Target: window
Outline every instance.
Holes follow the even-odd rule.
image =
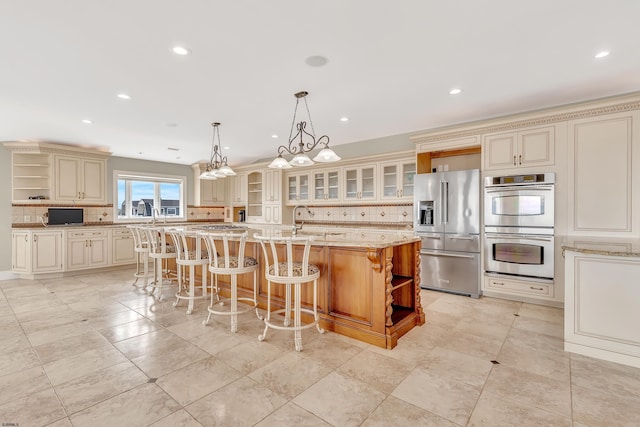
[[[114,187],[116,195],[113,199],[118,201],[114,208],[114,216],[119,220],[130,220],[144,218],[185,219],[185,195],[186,177],[178,176],[143,174],[120,171],[114,171]]]

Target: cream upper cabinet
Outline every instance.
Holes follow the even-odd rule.
[[[221,178],[214,180],[200,179],[200,205],[213,205],[222,204],[227,201],[227,190],[229,179],[227,178]]]
[[[310,201],[310,173],[299,173],[301,174],[287,175],[286,180],[287,186],[286,184],[287,193],[286,204],[290,205],[294,205],[298,203],[305,203]]]
[[[555,164],[555,126],[548,126],[514,132],[488,134],[483,136],[482,150],[484,161],[484,170],[491,170],[510,169],[522,167],[551,166]]]
[[[394,200],[413,200],[413,183],[416,172],[416,162],[410,161],[392,162],[384,162],[379,164],[379,199],[391,201]]]
[[[263,178],[263,198],[264,202],[281,202],[282,198],[282,170],[278,169],[267,169],[262,172]]]
[[[234,205],[245,205],[247,201],[248,183],[248,173],[238,173],[237,175],[225,178],[229,180],[229,195],[228,200]]]
[[[46,200],[51,198],[51,179],[53,169],[50,164],[52,155],[44,153],[34,153],[12,152],[12,201],[15,203],[34,203],[34,200]]]
[[[106,161],[104,160],[61,156],[55,155],[55,199],[61,201],[77,201],[101,203],[106,202],[105,178]]]
[[[640,173],[640,111],[636,110],[568,121],[568,152],[570,153],[568,169],[568,193],[567,214],[569,234],[596,235],[604,235],[637,238],[640,232]]]
[[[336,202],[340,200],[340,172],[337,168],[336,170],[318,171],[313,172],[312,177],[312,200],[317,203]]]
[[[343,178],[344,182],[343,187],[342,200],[344,201],[375,200],[378,196],[376,189],[376,172],[377,168],[376,165],[365,165],[367,166],[351,167],[347,167],[343,168]]]

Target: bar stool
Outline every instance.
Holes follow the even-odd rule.
[[[144,285],[141,289],[145,289],[148,284],[148,279],[154,275],[149,272],[149,245],[146,237],[146,233],[141,229],[142,225],[128,225],[127,227],[132,233],[134,241],[134,251],[136,255],[136,271],[134,274],[135,280],[132,285],[135,286],[140,278],[144,279]]]
[[[175,295],[176,301],[172,304],[175,308],[182,299],[188,300],[188,307],[186,313],[191,314],[193,310],[195,300],[207,297],[207,267],[209,262],[207,249],[202,250],[201,237],[194,231],[187,230],[176,228],[169,228],[165,231],[170,235],[175,247],[178,284],[178,290]],[[196,296],[195,289],[195,270],[199,265],[202,269],[202,296]],[[189,281],[188,290],[185,284],[185,268],[188,268],[188,277]],[[189,240],[194,243],[189,246]]]
[[[208,309],[207,319],[203,321],[203,325],[207,325],[212,315],[231,316],[231,332],[237,332],[237,315],[254,309],[258,319],[262,319],[257,307],[257,277],[258,263],[256,259],[245,255],[245,246],[248,232],[241,233],[233,232],[203,232],[197,233],[205,239],[210,262],[209,269],[212,275],[211,303]],[[237,286],[238,275],[253,273],[253,297],[238,297]],[[230,299],[220,299],[218,293],[218,275],[230,275]],[[238,301],[250,302],[248,307],[241,310],[238,306]],[[222,308],[228,303],[229,309]]]
[[[317,309],[317,283],[321,272],[317,266],[309,263],[310,248],[312,239],[308,236],[293,237],[276,237],[255,235],[254,237],[259,241],[264,254],[265,276],[268,282],[267,295],[267,313],[264,320],[265,328],[262,334],[257,337],[260,341],[264,340],[268,329],[285,330],[294,331],[294,342],[296,351],[302,351],[302,342],[301,331],[315,326],[320,333],[326,332],[319,326],[319,317]],[[272,282],[285,285],[285,308],[271,311],[271,302],[272,298],[271,287]],[[301,285],[313,283],[313,303],[311,309],[301,307]],[[300,317],[303,312],[313,315],[313,322],[303,325]],[[284,313],[284,320],[281,325],[271,320],[271,314]],[[294,244],[303,244],[304,248],[301,256],[296,257],[294,253]],[[278,256],[283,250],[278,251],[276,244],[283,244],[287,247],[283,258]],[[293,325],[291,325],[291,314],[293,310]]]
[[[165,229],[162,227],[147,226],[142,228],[146,235],[149,246],[149,257],[154,261],[154,281],[147,287],[152,289],[148,295],[153,295],[159,289],[158,300],[162,300],[162,289],[171,286],[172,279],[169,279],[168,260],[177,258],[175,247],[167,244]],[[168,281],[165,285],[165,270]],[[165,267],[163,270],[163,263]]]

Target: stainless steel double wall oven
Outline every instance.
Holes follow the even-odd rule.
[[[554,276],[554,217],[555,173],[550,173],[537,174],[485,177],[484,183],[485,260],[485,272],[490,275],[505,276],[530,280],[552,281]]]

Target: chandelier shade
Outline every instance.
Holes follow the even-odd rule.
[[[316,139],[315,133],[308,106],[306,99],[308,92],[302,91],[295,94],[296,99],[296,103],[289,139],[288,145],[282,145],[277,148],[278,156],[273,160],[269,166],[271,168],[287,168],[313,165],[314,161],[321,162],[334,162],[342,159],[329,147],[329,137],[324,135]],[[311,133],[306,130],[307,122],[301,121],[296,124],[296,119],[297,111],[300,99],[304,100],[311,129]],[[307,154],[319,146],[325,147],[311,160]],[[294,156],[288,163],[283,156],[286,153]],[[294,126],[297,131],[295,135],[293,135]],[[307,138],[307,143],[302,139]]]
[[[227,157],[222,154],[219,131],[219,127],[221,123],[215,121],[212,125],[214,129],[212,141],[211,153],[209,162],[207,163],[205,171],[202,172],[199,177],[201,179],[214,180],[219,178],[223,178],[236,175],[235,171],[228,165]],[[217,138],[217,145],[216,142],[216,136]]]

